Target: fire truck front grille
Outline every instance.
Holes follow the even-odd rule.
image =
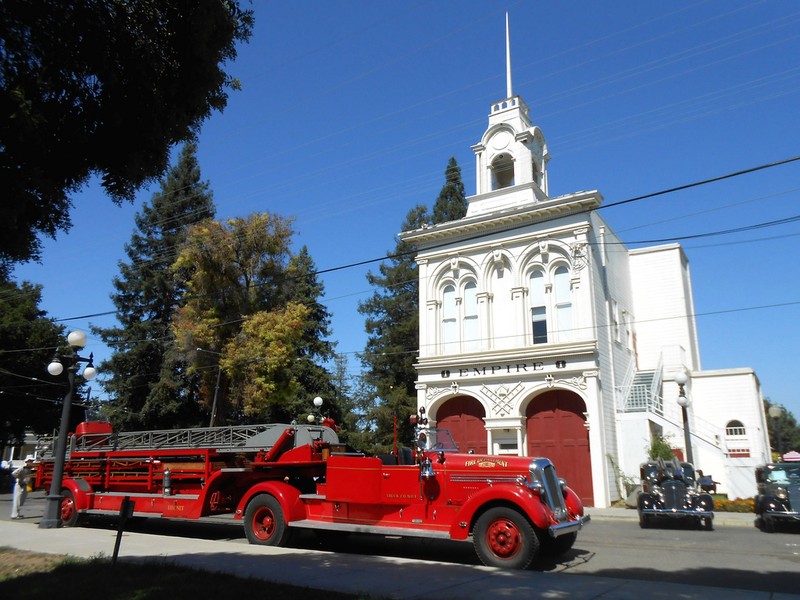
[[[567,513],[560,482],[557,475],[555,468],[548,458],[536,458],[531,462],[530,471],[531,482],[535,481],[540,483],[544,490],[543,498],[553,513],[556,520],[560,522],[567,519]]]

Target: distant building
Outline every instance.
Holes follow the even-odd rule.
[[[603,507],[625,496],[621,475],[636,476],[654,434],[664,435],[685,458],[687,451],[676,376],[686,375],[685,393],[693,459],[696,466],[719,482],[718,491],[734,498],[755,495],[754,466],[769,461],[769,444],[760,383],[751,368],[702,371],[688,259],[679,244],[628,250],[597,211],[604,200],[598,191],[582,191],[553,198],[548,195],[547,165],[550,157],[542,130],[532,124],[526,103],[512,93],[509,67],[507,97],[491,105],[487,130],[475,146],[477,190],[463,219],[400,234],[403,241],[416,245],[419,270],[420,348],[417,370],[418,406],[425,407],[431,420],[451,430],[462,449],[499,455],[548,456],[587,505]]]

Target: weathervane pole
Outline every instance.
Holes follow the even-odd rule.
[[[506,12],[506,64],[507,86],[507,98],[512,98],[513,96],[512,88],[511,65],[510,37],[509,28],[509,21],[508,12]]]

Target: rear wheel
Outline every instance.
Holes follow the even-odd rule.
[[[486,511],[478,520],[473,531],[473,541],[476,553],[484,565],[514,569],[524,569],[528,567],[539,552],[539,542],[533,527],[527,519],[517,511],[507,507],[497,507]]]
[[[245,532],[249,542],[255,544],[273,546],[284,546],[289,541],[290,533],[281,506],[276,498],[265,493],[252,499],[245,510],[244,521]]]
[[[70,490],[63,490],[61,494],[60,511],[59,519],[64,527],[73,527],[78,523],[79,515],[76,506],[74,496]]]
[[[643,514],[639,514],[639,520],[640,528],[645,529],[649,528],[651,526],[650,517],[647,516]]]

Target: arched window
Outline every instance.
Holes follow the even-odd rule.
[[[464,288],[464,297],[463,306],[464,314],[463,329],[464,351],[476,351],[481,349],[480,336],[480,331],[478,315],[477,284],[473,281],[469,281]]]
[[[726,455],[730,458],[750,458],[750,446],[747,438],[746,429],[743,423],[738,420],[731,420],[726,424],[725,431],[725,437]]]
[[[481,350],[481,337],[479,319],[477,285],[475,281],[471,280],[464,283],[460,291],[452,284],[447,284],[442,290],[441,319],[441,332],[442,354],[449,354]]]
[[[544,272],[537,270],[531,274],[530,283],[531,311],[533,338],[533,344],[548,343],[547,311],[545,283]]]
[[[564,266],[560,266],[555,270],[554,277],[554,297],[556,316],[556,327],[558,331],[558,336],[560,341],[567,341],[573,338],[572,302],[570,286],[569,270]]]
[[[514,174],[514,164],[510,154],[505,153],[498,156],[493,162],[491,167],[492,171],[492,189],[495,190],[513,186],[515,185]]]
[[[736,420],[732,420],[727,423],[726,428],[726,437],[740,437],[746,435],[746,429],[744,425],[741,421]]]
[[[550,270],[536,268],[530,275],[530,287],[529,292],[533,343],[537,344],[568,341],[576,338],[574,327],[572,294],[569,268],[562,264]]]
[[[442,295],[442,350],[444,354],[456,352],[458,348],[456,292],[454,285],[447,285],[444,289]]]

